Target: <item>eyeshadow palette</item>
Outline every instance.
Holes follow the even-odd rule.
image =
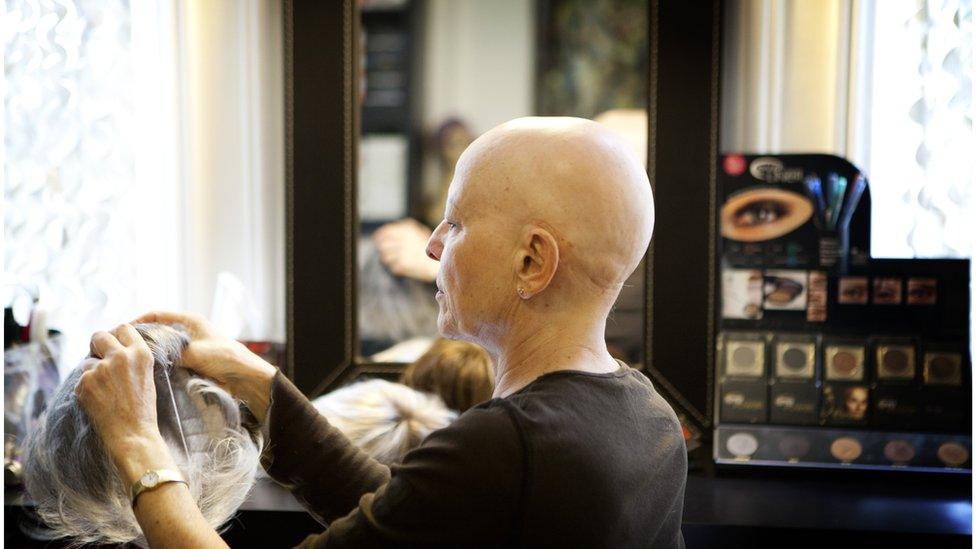
[[[971,436],[909,432],[857,431],[840,429],[764,426],[733,426],[721,425],[716,430],[716,443],[713,448],[713,456],[717,463],[734,465],[789,466],[848,469],[900,469],[946,473],[971,473]]]

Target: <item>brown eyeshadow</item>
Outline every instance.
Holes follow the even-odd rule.
[[[856,460],[861,454],[863,450],[861,443],[852,437],[842,437],[835,440],[830,447],[830,451],[834,458],[842,462],[850,462]]]
[[[909,462],[915,457],[915,449],[911,444],[904,440],[893,440],[887,443],[884,448],[884,456],[890,461],[897,464],[904,464]]]
[[[884,368],[888,371],[894,374],[903,374],[909,369],[909,357],[904,351],[896,349],[891,349],[883,354],[882,363]]]
[[[969,459],[969,451],[963,445],[956,442],[946,442],[940,446],[937,452],[938,457],[945,465],[952,467],[957,467],[966,463]]]
[[[955,377],[956,367],[956,362],[950,358],[945,356],[937,356],[931,360],[929,367],[930,374],[934,381],[935,380],[942,381],[951,379]]]
[[[858,365],[857,357],[852,353],[848,351],[839,351],[833,355],[831,367],[837,372],[845,376],[851,375],[856,369]]]

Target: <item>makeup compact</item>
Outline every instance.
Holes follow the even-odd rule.
[[[725,367],[724,372],[727,376],[739,377],[760,378],[765,375],[765,356],[766,342],[764,336],[760,334],[731,334],[726,336],[724,344]]]
[[[961,353],[953,352],[926,352],[924,356],[923,367],[923,377],[925,385],[946,385],[957,386],[961,384],[962,380],[962,357]]]
[[[832,343],[824,343],[824,376],[826,380],[837,381],[860,381],[864,379],[865,369],[865,349],[863,345]]]
[[[902,381],[915,379],[916,369],[916,351],[914,345],[905,343],[882,343],[877,344],[875,348],[875,360],[876,376],[879,381]]]
[[[796,379],[812,379],[815,373],[816,365],[816,340],[811,341],[807,339],[778,339],[775,345],[775,376],[779,378]]]

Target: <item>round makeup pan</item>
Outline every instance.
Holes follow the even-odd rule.
[[[895,439],[886,443],[883,449],[884,456],[895,465],[904,465],[909,463],[914,458],[916,453],[915,448],[912,444],[905,440],[899,439]]]
[[[877,348],[876,364],[877,366],[877,375],[879,379],[890,379],[909,380],[915,377],[915,350],[913,346],[907,345],[882,345]]]
[[[776,347],[776,376],[784,378],[813,378],[815,371],[815,355],[816,347],[814,343],[808,342],[779,342]]]
[[[758,450],[759,444],[758,440],[753,434],[742,432],[731,435],[726,442],[726,448],[731,454],[737,458],[749,458]]]
[[[946,442],[939,446],[937,453],[938,459],[944,464],[949,467],[960,467],[969,461],[969,450],[963,445],[957,442]]]
[[[855,345],[826,345],[824,353],[825,376],[829,380],[857,381],[863,379],[864,371],[864,347]]]
[[[855,461],[862,454],[863,450],[862,444],[856,439],[852,437],[842,437],[833,441],[830,447],[830,453],[834,458],[843,463],[847,463]]]
[[[796,230],[810,218],[813,212],[813,204],[804,196],[793,192],[767,187],[754,187],[734,194],[727,199],[720,212],[721,236],[734,240],[746,242],[754,242],[774,239]]]

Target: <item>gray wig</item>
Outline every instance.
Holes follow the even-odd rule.
[[[209,524],[216,529],[229,520],[243,502],[252,486],[262,444],[260,434],[242,425],[240,404],[213,383],[177,366],[189,338],[182,331],[159,324],[142,324],[134,326],[147,343],[153,354],[158,426],[180,471],[188,482],[190,492]],[[50,402],[48,411],[26,442],[24,478],[29,496],[36,505],[36,513],[49,530],[42,533],[55,537],[69,538],[75,543],[117,544],[134,542],[144,546],[145,540],[131,507],[129,490],[78,402],[74,391],[83,371],[79,367],[69,375]]]
[[[405,277],[396,276],[383,265],[378,251],[371,238],[362,238],[358,244],[359,272],[359,300],[358,315],[360,336],[366,339],[386,341],[401,341],[415,337],[432,337],[437,335],[438,307],[434,298],[434,291],[431,285]]]
[[[431,432],[447,426],[457,417],[457,413],[447,408],[438,396],[420,392],[401,384],[378,379],[373,379],[352,384],[313,400],[314,407],[355,444],[375,459],[387,465],[400,462],[406,453],[419,445]]]

